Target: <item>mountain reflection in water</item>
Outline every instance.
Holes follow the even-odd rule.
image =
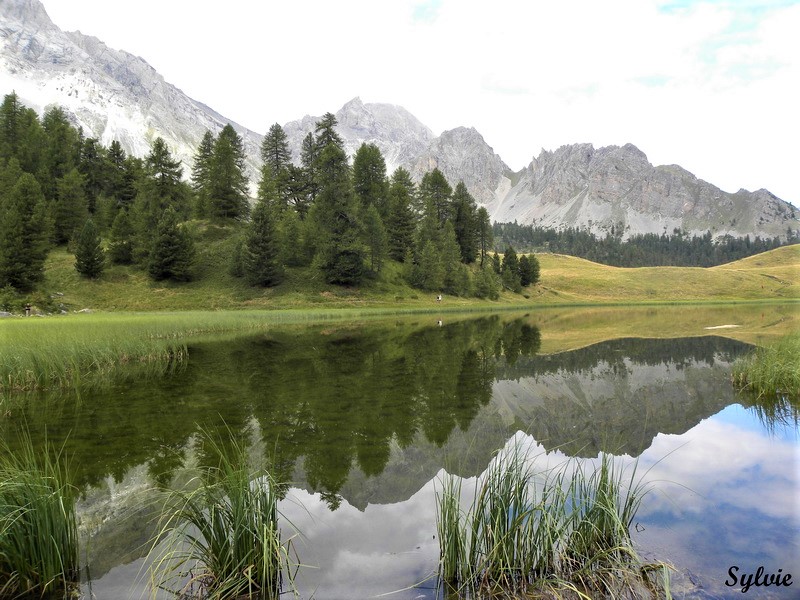
[[[293,483],[283,509],[305,535],[299,549],[303,561],[321,567],[300,581],[317,598],[363,597],[404,588],[427,578],[435,568],[438,544],[433,537],[433,481],[442,469],[470,479],[484,472],[493,454],[520,430],[540,454],[552,457],[596,457],[600,451],[640,458],[650,478],[667,481],[643,508],[641,542],[656,556],[699,571],[709,590],[728,573],[705,555],[774,559],[747,536],[750,552],[739,555],[727,533],[753,523],[787,549],[785,571],[794,563],[799,581],[798,554],[785,532],[796,526],[797,439],[770,451],[780,441],[710,417],[739,401],[730,384],[730,364],[750,346],[721,337],[682,338],[677,340],[617,339],[558,354],[538,355],[543,332],[527,319],[492,316],[431,327],[406,321],[379,325],[334,325],[276,330],[272,333],[190,346],[187,366],[169,377],[113,384],[105,388],[57,397],[39,396],[0,422],[0,434],[7,435],[24,422],[35,439],[65,444],[85,493],[81,506],[96,597],[111,597],[132,575],[124,565],[140,556],[153,527],[150,521],[153,483],[170,486],[185,479],[186,468],[211,461],[194,439],[198,426],[227,428],[250,443],[254,459],[267,462],[278,478]],[[750,470],[746,475],[722,467],[727,459]],[[791,476],[775,471],[773,458],[785,461]],[[715,547],[714,539],[726,540],[726,553]],[[730,459],[746,447],[746,459]]]

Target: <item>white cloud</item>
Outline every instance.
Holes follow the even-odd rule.
[[[231,118],[262,132],[272,123],[335,110],[352,97],[402,105],[437,132],[461,125],[475,126],[514,170],[523,167],[538,150],[586,140],[597,145],[635,143],[657,164],[677,163],[726,190],[765,187],[788,200],[800,203],[800,185],[795,180],[792,141],[800,135],[800,123],[795,114],[796,82],[800,80],[800,3],[680,2],[668,7],[654,0],[544,2],[447,0],[376,2],[361,0],[252,3],[234,0],[225,3],[141,0],[133,5],[99,0],[43,0],[57,25],[96,35],[111,45],[143,56],[172,83]]]

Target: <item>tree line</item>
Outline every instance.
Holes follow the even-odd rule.
[[[128,156],[116,140],[107,148],[71,125],[62,108],[50,107],[40,118],[13,93],[3,97],[0,116],[0,288],[29,293],[41,282],[49,249],[67,243],[76,256],[75,269],[85,277],[98,278],[108,263],[134,265],[146,271],[153,280],[189,281],[193,276],[195,249],[189,222],[200,218],[231,225],[236,237],[229,272],[255,287],[280,284],[288,267],[316,268],[328,283],[353,286],[380,275],[388,260],[400,263],[403,277],[412,287],[462,296],[497,297],[503,287],[516,291],[539,280],[537,258],[517,255],[508,247],[503,260],[491,251],[495,243],[488,213],[478,206],[462,181],[453,188],[437,168],[415,183],[406,169],[398,168],[390,177],[378,146],[363,144],[350,163],[336,130],[336,117],[327,112],[303,141],[299,165],[294,163],[283,127],[275,123],[263,139],[255,202],[251,202],[242,137],[228,124],[216,136],[207,131],[196,149],[189,180],[161,137],[155,139],[146,158]]]
[[[789,227],[786,242],[779,238],[743,237],[724,236],[715,240],[709,231],[701,236],[691,235],[677,229],[671,234],[636,234],[623,241],[621,232],[614,230],[604,237],[599,238],[587,231],[575,228],[557,229],[515,223],[493,223],[493,234],[496,244],[501,248],[508,244],[527,252],[551,252],[576,256],[607,265],[624,267],[663,266],[683,266],[710,267],[726,263],[777,248],[781,246],[799,242],[796,235]]]

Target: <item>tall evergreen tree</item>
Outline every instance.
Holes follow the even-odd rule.
[[[98,278],[102,273],[104,269],[105,259],[105,253],[102,246],[100,235],[91,218],[85,222],[76,240],[75,261],[75,268],[82,276],[93,279]]]
[[[305,197],[304,206],[306,210],[301,210],[298,206],[298,214],[303,216],[314,201],[318,192],[318,186],[316,170],[317,159],[320,153],[313,133],[309,132],[303,140],[301,150],[301,161],[302,169],[300,173],[302,177],[303,185],[299,187]]]
[[[86,205],[89,213],[95,214],[98,199],[103,191],[107,174],[106,150],[95,138],[86,138],[81,145],[78,163],[78,169],[84,179],[84,188],[86,196]]]
[[[211,182],[210,193],[211,215],[220,218],[245,219],[249,213],[248,192],[249,185],[245,167],[245,157],[242,139],[229,123],[221,131],[215,143],[211,167]]]
[[[476,229],[477,245],[479,250],[480,264],[483,267],[489,251],[492,247],[493,243],[493,232],[490,218],[488,212],[485,207],[480,207],[477,212],[476,217]]]
[[[210,131],[206,130],[199,144],[194,156],[191,179],[192,188],[195,194],[195,212],[199,218],[203,218],[208,216],[210,211],[209,200],[211,187],[212,163],[215,142],[214,137]]]
[[[416,224],[416,220],[413,209],[413,199],[415,187],[408,171],[399,167],[392,176],[392,181],[389,191],[389,211],[386,222],[388,237],[388,250],[391,258],[401,262],[405,259],[406,253],[413,247]]]
[[[503,283],[507,288],[517,293],[521,292],[521,288],[518,257],[513,247],[508,246],[505,251],[502,262],[501,272]]]
[[[283,207],[288,206],[292,199],[291,181],[293,174],[290,169],[292,156],[288,143],[288,139],[284,130],[279,124],[275,123],[270,128],[263,139],[261,147],[261,156],[264,166],[270,168],[273,179],[274,178],[278,201]]]
[[[538,283],[540,276],[540,267],[539,262],[536,256],[532,254],[528,255],[523,254],[519,260],[519,264],[520,282],[523,288],[533,284]]]
[[[128,215],[127,210],[121,209],[117,214],[113,222],[111,230],[109,246],[109,256],[113,264],[132,264],[134,257],[133,249],[134,239],[134,231]]]
[[[280,246],[275,213],[277,209],[275,201],[271,203],[266,198],[260,198],[256,204],[247,231],[242,249],[242,273],[250,285],[265,287],[273,286],[279,283],[282,277],[282,266],[280,262]]]
[[[452,189],[440,170],[436,168],[424,175],[419,187],[419,192],[423,202],[425,212],[434,217],[437,224],[441,228],[448,219],[452,217],[451,204]]]
[[[355,198],[353,193],[349,167],[344,150],[332,141],[321,152],[316,162],[319,192],[310,212],[318,236],[315,260],[324,273],[327,282],[350,285],[359,283],[363,275],[363,249],[359,241],[359,231]]]
[[[191,270],[195,254],[193,241],[189,233],[178,225],[178,215],[173,207],[168,207],[159,219],[148,263],[148,273],[155,280],[171,279],[177,281],[189,281],[191,277]]]
[[[57,194],[53,208],[54,232],[53,240],[57,244],[64,244],[82,230],[88,216],[87,203],[85,193],[85,177],[76,169],[74,168],[57,181]]]
[[[355,193],[363,209],[374,205],[382,219],[386,219],[389,211],[388,200],[388,191],[389,187],[386,172],[386,163],[377,145],[363,143],[357,151],[353,161],[353,185]]]
[[[474,199],[469,193],[464,182],[460,181],[457,185],[452,196],[452,220],[456,237],[460,248],[462,261],[467,264],[475,262],[478,254],[478,223],[477,206]]]
[[[51,233],[51,224],[48,219],[45,197],[37,180],[30,173],[22,173],[11,190],[0,201],[0,288],[10,285],[20,291],[30,291],[43,276],[44,264],[49,247],[48,239]]]
[[[384,258],[387,252],[387,232],[377,208],[374,204],[368,207],[365,212],[363,222],[364,239],[370,258],[370,267],[373,272],[380,272]]]
[[[59,107],[54,107],[47,110],[42,119],[42,125],[45,132],[46,144],[40,171],[37,175],[46,198],[50,200],[54,199],[56,195],[56,181],[78,165],[81,142],[78,131],[70,124],[65,112]]]
[[[157,220],[161,213],[170,206],[179,214],[186,214],[187,210],[186,195],[186,188],[182,181],[183,170],[179,160],[174,159],[165,141],[161,137],[157,137],[151,146],[151,150],[144,162],[144,179],[142,187],[142,192],[149,213]]]
[[[0,110],[0,161],[18,157],[19,149],[21,141],[20,119],[23,108],[16,93],[5,94]]]

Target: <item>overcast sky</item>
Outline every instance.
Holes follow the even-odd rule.
[[[436,133],[459,126],[474,126],[512,169],[521,169],[542,149],[553,150],[564,144],[587,142],[599,145],[634,143],[656,164],[678,164],[727,191],[765,188],[800,207],[800,116],[800,0],[527,0],[291,0],[275,1],[139,0],[130,3],[105,0],[42,0],[50,16],[63,30],[79,30],[144,58],[172,84],[236,122],[263,134],[271,124],[336,111],[351,98],[402,105]]]

